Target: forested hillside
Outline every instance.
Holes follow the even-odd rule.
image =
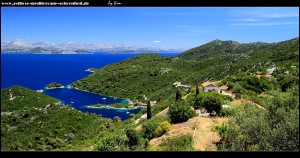
[[[25,151],[64,150],[91,150],[93,145],[100,137],[108,132],[107,127],[114,126],[113,122],[109,119],[103,118],[94,114],[86,114],[78,111],[70,106],[60,104],[57,100],[39,92],[36,92],[20,86],[13,86],[8,88],[1,90],[1,151]]]
[[[92,92],[115,96],[136,100],[144,101],[144,96],[153,100],[165,100],[171,95],[175,95],[176,89],[172,84],[178,80],[187,85],[194,85],[198,82],[203,82],[207,80],[218,80],[239,72],[250,72],[261,71],[276,66],[299,66],[299,37],[291,40],[271,44],[261,43],[240,44],[232,41],[224,41],[216,40],[204,45],[187,51],[177,57],[163,57],[153,54],[145,54],[114,64],[109,65],[96,71],[97,72],[73,83],[71,85],[78,88],[88,90]]]

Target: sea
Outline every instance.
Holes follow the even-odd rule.
[[[82,112],[100,114],[104,117],[111,118],[118,116],[123,120],[130,118],[130,113],[136,114],[141,110],[140,108],[127,110],[128,109],[98,108],[99,109],[91,108],[87,108],[88,105],[121,103],[127,104],[130,102],[124,98],[119,98],[112,96],[100,95],[70,88],[68,85],[93,73],[92,72],[85,71],[90,68],[99,68],[139,55],[130,53],[126,54],[119,54],[99,53],[97,52],[92,54],[1,54],[1,89],[7,88],[14,85],[19,85],[32,90],[43,90],[44,93],[59,100],[64,104],[68,104]],[[52,82],[58,82],[65,86],[65,88],[57,89],[45,89],[45,86]],[[169,53],[157,53],[163,56],[175,56],[180,53],[175,52]]]

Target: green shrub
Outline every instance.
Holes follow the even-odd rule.
[[[231,113],[230,109],[226,108],[222,108],[219,113],[219,116],[223,117],[232,116],[232,111]]]
[[[105,136],[106,137],[100,139],[95,148],[95,150],[100,151],[119,151],[123,149],[126,144],[126,138],[119,136],[121,135],[112,134],[111,135]]]
[[[186,136],[181,136],[172,138],[168,138],[164,140],[163,141],[159,146],[160,149],[164,151],[192,151],[193,149],[193,137],[189,135],[184,135]]]
[[[158,126],[155,131],[155,136],[158,137],[159,137],[171,130],[172,127],[168,121],[165,121],[161,122]]]
[[[142,127],[143,127],[143,134],[144,138],[150,139],[149,140],[154,138],[158,136],[156,135],[155,131],[160,124],[164,119],[162,116],[158,116],[156,117],[155,117],[151,119],[144,123]]]
[[[171,120],[171,123],[179,123],[184,122],[193,117],[196,116],[195,112],[191,109],[190,105],[186,102],[180,100],[178,101],[177,101],[175,105],[171,105],[169,111],[170,116]]]
[[[212,113],[214,110],[218,115],[220,111],[222,107],[221,108],[222,102],[221,104],[221,99],[218,98],[210,95],[208,96],[205,98],[204,97],[203,104],[206,110],[210,113]]]
[[[118,116],[116,116],[113,118],[113,122],[117,122],[121,121],[121,118]]]
[[[138,133],[133,129],[129,129],[126,131],[126,135],[128,139],[128,144],[131,149],[134,148],[132,147],[138,145],[140,139],[141,139]]]

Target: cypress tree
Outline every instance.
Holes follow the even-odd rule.
[[[199,92],[199,87],[197,86],[199,86],[197,82],[196,89],[196,95],[199,95],[200,91]]]
[[[149,119],[153,116],[152,115],[151,109],[150,100],[148,100],[147,105],[147,119]]]
[[[176,94],[176,103],[179,99],[180,101],[182,97],[182,95],[180,91],[177,91]]]

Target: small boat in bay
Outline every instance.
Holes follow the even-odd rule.
[[[41,89],[39,90],[35,90],[38,92],[43,92],[43,90]]]

